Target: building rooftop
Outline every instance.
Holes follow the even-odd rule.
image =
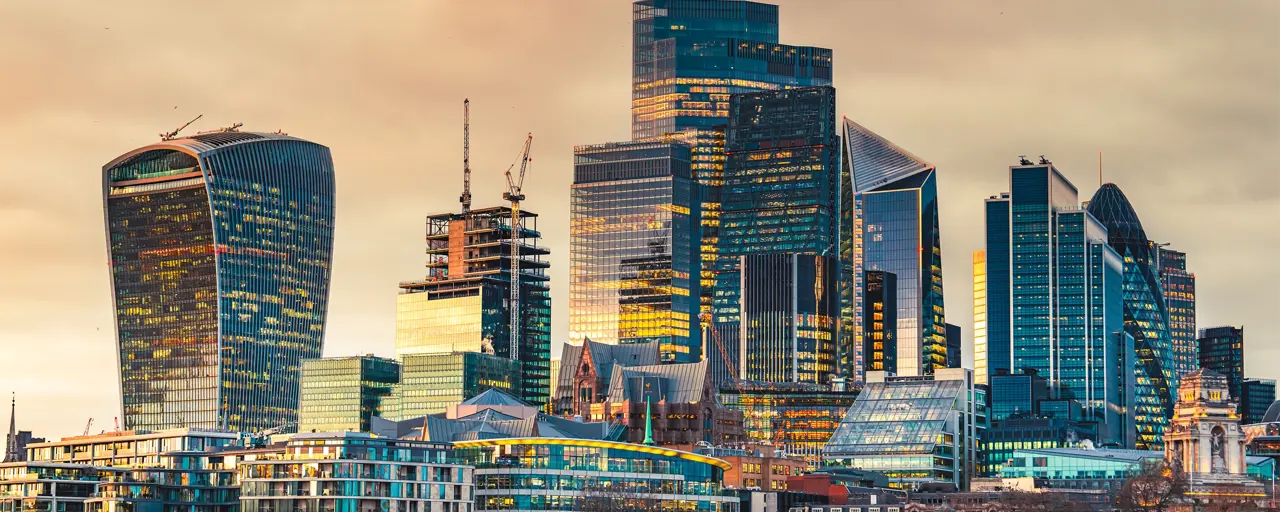
[[[635,378],[655,378],[658,383],[658,395],[662,401],[669,403],[695,403],[701,400],[708,385],[708,360],[705,359],[697,363],[633,366],[628,367],[614,366],[608,394],[608,401],[616,403],[625,401],[642,402],[644,397],[636,395],[643,390],[629,384]]]

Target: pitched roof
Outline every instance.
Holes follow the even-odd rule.
[[[491,388],[461,403],[460,405],[472,405],[479,406],[483,405],[502,406],[514,406],[531,407],[531,405],[513,396],[495,388]]]
[[[627,384],[634,377],[654,377],[660,379],[659,391],[661,399],[668,403],[695,403],[701,399],[707,382],[708,360],[705,359],[697,363],[690,363],[625,367],[615,366],[609,389],[608,398],[609,402],[621,402],[627,400],[640,401],[641,397],[633,395],[636,390]]]
[[[565,438],[576,439],[603,440],[608,438],[613,431],[608,423],[600,422],[585,423],[557,417],[541,413],[522,419],[492,410],[485,410],[460,419],[450,419],[439,416],[429,416],[424,419],[427,430],[426,440],[438,442],[453,442],[470,440],[523,437]]]
[[[595,366],[597,375],[603,379],[605,387],[609,387],[615,364],[627,367],[653,365],[658,364],[659,354],[659,342],[615,345],[597,342],[587,339],[583,345],[564,344],[561,360],[561,370],[559,374],[556,393],[557,398],[567,393],[572,397],[574,385],[573,380],[582,362],[584,350],[589,351],[591,360]]]

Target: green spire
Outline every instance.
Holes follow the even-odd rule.
[[[649,397],[646,397],[646,416],[645,437],[643,443],[645,445],[654,445],[654,441],[652,435],[652,409]]]

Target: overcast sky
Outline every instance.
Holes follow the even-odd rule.
[[[284,131],[331,147],[338,175],[337,229],[325,355],[393,354],[396,283],[423,276],[423,216],[456,208],[461,179],[461,100],[471,98],[473,189],[476,207],[501,204],[502,171],[515,159],[526,131],[536,135],[525,208],[543,215],[539,225],[552,251],[555,351],[567,333],[568,207],[572,146],[629,138],[630,6],[628,1],[185,2],[0,0],[0,391],[17,391],[19,427],[50,438],[78,434],[91,416],[95,431],[110,427],[119,403],[100,183],[101,165],[202,113],[193,131],[244,122],[246,130]],[[1007,189],[1007,168],[1020,155],[1047,155],[1089,197],[1097,187],[1097,152],[1103,151],[1106,178],[1121,185],[1152,237],[1185,251],[1198,281],[1198,325],[1244,324],[1250,376],[1280,378],[1279,316],[1274,262],[1280,251],[1280,164],[1280,1],[1015,2],[781,1],[781,42],[833,48],[840,112],[939,166],[947,319],[969,331],[972,315],[970,254],[982,246],[982,199]]]

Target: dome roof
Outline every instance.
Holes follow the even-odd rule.
[[[1118,186],[1113,183],[1106,183],[1099,188],[1090,201],[1087,210],[1107,228],[1109,241],[1114,246],[1127,245],[1133,247],[1147,247],[1149,242],[1137,214],[1128,199]]]
[[[1270,405],[1264,414],[1262,421],[1263,423],[1280,422],[1280,400],[1277,400]]]

